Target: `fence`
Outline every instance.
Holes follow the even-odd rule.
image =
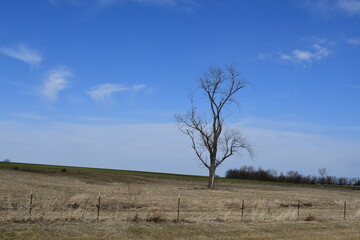
[[[4,221],[47,220],[120,221],[151,221],[155,222],[160,221],[191,221],[195,222],[204,221],[213,221],[222,222],[226,221],[235,222],[256,222],[279,221],[288,221],[303,220],[307,221],[320,220],[360,220],[360,203],[347,201],[322,204],[299,200],[294,200],[286,202],[277,202],[277,200],[271,199],[246,200],[242,198],[234,199],[230,202],[215,204],[211,204],[212,198],[207,199],[209,204],[199,202],[199,199],[192,199],[191,196],[175,196],[161,203],[161,195],[158,202],[147,202],[136,199],[136,193],[128,195],[125,202],[123,196],[116,194],[108,194],[81,193],[70,196],[55,197],[49,196],[42,196],[40,191],[35,192],[29,191],[27,195],[23,195],[23,198],[5,196],[0,201],[0,218]]]

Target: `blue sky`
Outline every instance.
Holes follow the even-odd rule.
[[[360,160],[360,0],[354,0],[285,0],[258,0],[252,1],[216,0],[57,0],[15,1],[6,0],[0,2],[0,158],[14,161],[195,174],[207,174],[206,170],[200,166],[190,148],[188,140],[176,129],[173,114],[186,111],[189,107],[188,92],[196,86],[196,78],[211,66],[223,67],[233,63],[250,84],[238,94],[239,107],[232,106],[228,124],[239,128],[253,145],[256,153],[253,161],[244,153],[229,160],[217,170],[221,176],[229,168],[237,168],[245,164],[276,169],[280,171],[297,170],[306,174],[317,174],[317,168],[327,167],[329,174],[341,176],[359,176]],[[199,106],[206,107],[205,103],[199,99]]]

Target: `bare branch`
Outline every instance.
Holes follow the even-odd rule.
[[[243,137],[240,131],[235,129],[229,130],[231,129],[227,129],[223,135],[223,137],[220,142],[220,144],[222,147],[222,156],[217,159],[216,162],[216,166],[218,166],[228,158],[233,155],[238,154],[242,151],[240,150],[246,150],[250,156],[251,157],[255,156],[253,150],[251,146],[247,141],[245,137]]]
[[[199,149],[198,151],[197,143],[196,145],[194,133],[189,130],[187,130],[186,134],[189,136],[192,142],[192,147],[194,150],[198,158],[202,163],[202,164],[208,168],[210,167],[207,163],[206,158],[207,160],[207,158],[203,156],[204,150],[200,151]]]

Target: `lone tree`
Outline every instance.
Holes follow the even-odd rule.
[[[209,176],[208,189],[214,189],[215,174],[216,168],[232,155],[240,153],[241,150],[246,150],[252,158],[253,152],[251,147],[247,142],[238,129],[232,129],[225,126],[225,120],[227,116],[224,113],[228,111],[228,106],[236,102],[235,97],[236,93],[247,85],[246,81],[240,79],[240,73],[231,65],[224,69],[213,67],[209,67],[208,71],[198,78],[198,87],[201,93],[204,95],[208,105],[207,111],[199,113],[198,109],[194,103],[194,93],[190,95],[191,109],[187,113],[181,114],[176,114],[175,118],[179,124],[179,130],[190,138],[192,145],[197,157],[200,161],[209,171]]]
[[[321,177],[320,182],[321,180],[321,185],[323,186],[325,184],[327,172],[326,168],[319,168],[318,171]]]

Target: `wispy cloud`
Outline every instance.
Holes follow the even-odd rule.
[[[42,56],[40,54],[37,50],[31,49],[26,46],[22,44],[21,44],[14,48],[6,47],[1,47],[0,49],[0,53],[1,53],[10,57],[20,60],[29,64],[32,66],[38,64],[40,64],[42,60]]]
[[[335,15],[342,14],[344,14],[351,17],[351,16],[360,15],[360,0],[308,0],[307,3],[308,7],[316,14],[319,14],[323,16],[328,17]]]
[[[356,47],[360,46],[360,38],[351,38],[347,40],[347,43],[355,47]]]
[[[40,120],[45,118],[44,117],[37,114],[31,113],[22,112],[19,112],[15,113],[11,113],[12,116],[20,117],[25,118],[36,120]]]
[[[296,64],[308,65],[312,63],[315,60],[320,60],[329,57],[332,53],[332,52],[329,48],[325,47],[322,46],[318,44],[314,44],[310,50],[300,50],[296,49],[294,50],[289,54],[279,53],[279,55],[281,59],[286,61],[290,61]]]
[[[339,10],[344,12],[351,16],[354,15],[360,15],[360,0],[338,0],[336,4],[336,6]]]
[[[87,93],[93,100],[98,102],[102,102],[108,99],[112,96],[113,93],[127,91],[128,89],[120,84],[104,84],[93,87],[90,91],[87,92]]]
[[[131,87],[126,87],[120,84],[115,84],[107,83],[109,84],[105,84],[99,85],[94,87],[86,93],[95,101],[98,102],[104,102],[111,99],[113,94],[119,92],[132,91],[136,92],[144,88],[146,86],[142,84],[140,85],[134,85]]]
[[[266,53],[262,53],[258,55],[258,56],[254,59],[257,60],[263,61],[271,59],[271,55],[270,55]]]
[[[72,74],[68,69],[63,67],[60,67],[49,71],[45,81],[40,91],[40,93],[49,103],[53,103],[57,101],[58,99],[59,92],[63,90],[67,87],[69,81],[68,79]]]
[[[145,86],[144,84],[139,84],[137,85],[133,85],[131,89],[131,90],[136,91],[138,91],[146,87]]]

